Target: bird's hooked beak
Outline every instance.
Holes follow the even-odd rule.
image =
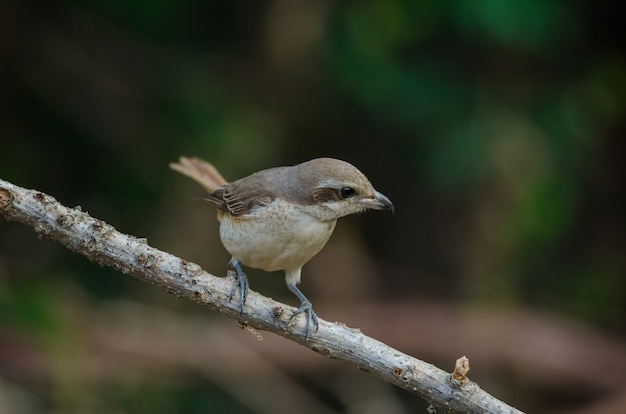
[[[362,201],[363,205],[368,209],[379,210],[385,210],[390,211],[394,214],[394,206],[392,202],[386,196],[376,190],[374,198],[367,198]]]

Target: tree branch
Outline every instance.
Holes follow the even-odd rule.
[[[233,282],[230,278],[217,277],[203,270],[195,264],[149,246],[146,240],[118,232],[110,225],[83,212],[80,207],[66,208],[52,197],[41,192],[22,188],[0,179],[0,214],[7,220],[20,222],[34,228],[40,237],[53,240],[103,266],[108,266],[157,286],[178,297],[186,298],[238,321],[248,327],[271,332],[300,343],[303,339],[304,318],[297,318],[289,325],[289,318],[296,309],[250,291],[242,315],[237,302],[228,302],[228,294]],[[476,413],[521,413],[482,390],[479,386],[457,372],[454,376],[427,363],[400,352],[352,328],[319,319],[319,332],[311,333],[304,345],[325,356],[346,362],[378,378],[419,395],[434,405],[453,412]]]

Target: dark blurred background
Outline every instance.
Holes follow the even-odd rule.
[[[523,410],[535,412],[626,413],[626,233],[624,193],[626,74],[622,17],[608,0],[361,1],[299,0],[252,1],[96,0],[35,1],[0,0],[0,178],[46,192],[158,247],[195,262],[214,274],[224,276],[229,258],[220,244],[214,208],[198,200],[202,188],[166,167],[182,154],[210,160],[231,180],[271,166],[294,164],[323,155],[353,162],[396,205],[396,215],[372,212],[342,220],[327,247],[304,268],[302,289],[323,319],[343,322],[399,349],[451,372],[455,359],[466,354],[472,365],[470,377],[494,395]],[[379,413],[423,413],[427,405],[417,396],[395,388],[281,338],[262,333],[262,342],[230,321],[110,269],[103,269],[54,243],[38,239],[31,229],[1,220],[0,225],[0,413]],[[296,306],[280,274],[250,271],[252,289]]]

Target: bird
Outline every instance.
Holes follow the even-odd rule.
[[[237,275],[228,297],[230,302],[239,288],[240,315],[242,314],[248,293],[249,281],[241,266],[271,271],[284,271],[287,287],[301,302],[300,307],[290,317],[289,324],[297,315],[306,314],[304,341],[309,337],[311,326],[315,325],[315,333],[319,328],[318,318],[310,302],[297,286],[301,282],[302,267],[322,249],[332,234],[339,218],[368,210],[380,210],[394,212],[394,206],[390,199],[376,190],[364,174],[348,162],[332,158],[317,158],[295,165],[265,169],[229,183],[212,164],[195,157],[180,157],[179,162],[170,164],[170,168],[198,182],[209,193],[203,198],[218,208],[217,217],[220,223],[219,233],[223,245],[232,257],[229,263]]]

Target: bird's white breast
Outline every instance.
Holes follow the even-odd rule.
[[[249,214],[235,217],[225,214],[221,216],[220,235],[221,239],[227,251],[236,258],[249,267],[258,268],[268,271],[299,269],[324,246],[334,230],[336,220],[322,221],[307,212],[313,206],[305,206],[289,203],[281,199],[276,199],[269,205],[255,209]]]

